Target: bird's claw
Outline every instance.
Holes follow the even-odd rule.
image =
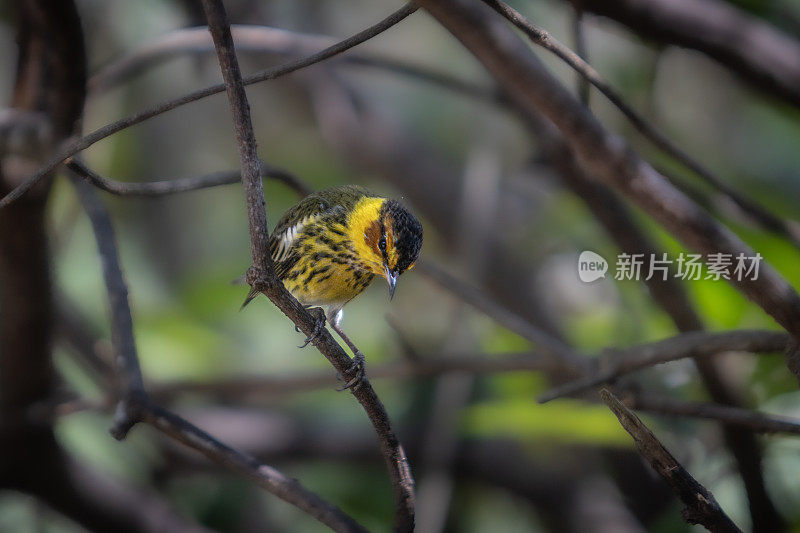
[[[360,351],[356,351],[351,365],[347,370],[348,374],[355,372],[355,376],[344,385],[336,390],[343,391],[348,389],[357,390],[362,384],[366,375],[365,370],[365,356]]]
[[[326,319],[324,312],[320,307],[316,307],[309,310],[309,312],[315,317],[315,326],[311,335],[305,339],[304,343],[297,348],[304,348],[316,339],[325,327]],[[295,326],[296,330],[299,332],[299,327]]]

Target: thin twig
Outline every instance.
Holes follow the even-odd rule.
[[[325,329],[321,332],[316,331],[316,321],[285,288],[275,275],[269,251],[267,221],[255,139],[249,113],[249,107],[225,10],[221,0],[203,0],[203,6],[215,45],[230,104],[242,166],[242,180],[246,195],[253,265],[248,272],[248,283],[267,296],[310,338],[314,338],[314,344],[331,362],[343,377],[349,380],[357,376],[351,360]],[[365,409],[377,433],[394,489],[396,503],[395,530],[413,532],[415,503],[414,482],[405,453],[392,428],[386,411],[367,379],[363,378],[358,386],[349,389]],[[414,11],[414,6],[403,9],[401,19]]]
[[[800,421],[789,418],[726,405],[703,402],[686,402],[665,398],[658,398],[636,394],[629,397],[623,397],[623,401],[629,408],[662,415],[706,419],[724,423],[726,425],[735,426],[755,433],[777,433],[800,434]]]
[[[64,161],[99,141],[125,129],[181,106],[225,91],[225,84],[217,84],[160,104],[151,108],[102,127],[83,137],[68,140],[49,161],[42,166],[39,170],[3,197],[0,201],[0,210],[22,196],[45,176],[54,170]],[[416,7],[406,5],[378,23],[342,41],[315,54],[274,67],[246,77],[243,81],[245,85],[278,78],[332,57],[368,40],[398,23],[414,12]]]
[[[200,28],[186,28],[173,31],[132,51],[103,67],[88,82],[93,91],[102,92],[127,79],[149,66],[153,66],[178,54],[207,54],[215,51],[210,34],[205,26]],[[317,50],[337,44],[337,39],[327,36],[299,33],[266,26],[242,25],[231,25],[232,33],[237,52],[257,52],[284,55],[310,54]],[[480,98],[497,96],[492,90],[463,81],[443,73],[438,69],[427,67],[393,57],[373,54],[367,55],[352,51],[331,59],[338,64],[377,68],[426,80],[459,93]]]
[[[615,357],[609,368],[603,369],[602,360],[600,370],[592,374],[556,387],[538,397],[539,403],[544,403],[560,397],[576,394],[605,383],[609,383],[622,376],[652,366],[689,357],[701,358],[724,352],[737,351],[757,353],[768,352],[784,352],[790,341],[790,337],[784,333],[755,330],[741,330],[722,333],[689,332],[660,341],[613,352]]]
[[[572,5],[573,11],[572,15],[573,37],[575,47],[576,55],[582,59],[588,64],[589,59],[586,42],[585,29],[584,12],[581,4],[581,0],[572,0]],[[585,76],[579,73],[577,81],[577,93],[582,104],[589,107],[590,103],[590,82]]]
[[[499,305],[477,289],[457,279],[429,261],[418,263],[416,270],[435,283],[496,320],[505,327],[533,343],[538,348],[550,356],[563,362],[567,368],[571,368],[574,373],[586,367],[586,359],[568,346],[507,309]]]
[[[619,420],[621,425],[633,438],[638,450],[654,469],[672,488],[685,506],[682,512],[683,519],[691,524],[699,524],[714,532],[737,532],[741,531],[721,509],[712,494],[689,474],[633,412],[620,402],[618,398],[606,388],[599,392],[603,400]]]
[[[625,102],[624,98],[592,67],[577,54],[561,43],[545,30],[531,23],[519,12],[501,0],[482,0],[517,27],[534,43],[555,54],[601,92],[613,105],[617,107],[636,129],[649,141],[708,183],[726,195],[746,213],[765,228],[784,237],[797,247],[800,247],[800,225],[788,223],[751,199],[744,196],[727,184],[724,180],[676,145],[665,135]]]
[[[100,189],[114,195],[123,196],[132,196],[157,197],[241,182],[241,171],[222,171],[196,177],[160,181],[124,183],[100,175],[87,166],[77,158],[71,158],[67,164],[68,168]],[[285,184],[301,196],[306,196],[312,192],[311,188],[297,177],[285,170],[270,166],[262,162],[261,167],[261,177],[274,179]]]

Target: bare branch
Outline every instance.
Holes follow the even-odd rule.
[[[107,65],[91,78],[89,84],[94,91],[101,92],[145,69],[178,54],[207,54],[215,51],[211,37],[206,27],[176,30],[148,43]],[[237,52],[255,52],[286,55],[311,53],[322,48],[336,45],[336,39],[327,36],[298,33],[265,26],[241,25],[232,25],[231,29]],[[495,99],[498,95],[493,91],[442,73],[439,69],[434,69],[391,57],[372,54],[367,55],[351,52],[331,59],[334,63],[383,69],[398,74],[419,78],[464,95],[482,99]]]
[[[650,40],[691,48],[704,53],[715,59],[755,86],[796,106],[800,106],[800,42],[766,22],[725,1],[717,0],[583,0],[583,9],[618,21]]]
[[[217,84],[160,104],[149,109],[107,125],[81,138],[74,138],[66,142],[53,157],[34,174],[0,199],[0,209],[12,203],[28,191],[45,176],[54,170],[64,161],[99,141],[125,129],[181,106],[225,91],[225,84]],[[249,76],[244,79],[245,85],[278,78],[327,59],[343,52],[377,35],[403,20],[417,9],[412,6],[405,6],[378,23],[349,38],[342,41],[315,54],[271,68]]]
[[[423,353],[419,359],[371,366],[369,371],[371,379],[401,379],[436,376],[444,374],[459,373],[480,375],[523,371],[534,372],[551,372],[562,368],[563,363],[536,351],[501,356],[465,354],[456,354],[446,357],[436,357]],[[161,401],[171,401],[177,395],[185,393],[196,393],[225,400],[258,399],[274,398],[298,392],[330,387],[336,383],[335,377],[327,370],[294,373],[288,376],[266,376],[233,378],[211,382],[179,381],[157,384],[152,387],[151,395]]]
[[[356,377],[351,360],[325,329],[321,333],[316,331],[316,322],[312,317],[286,289],[275,274],[269,250],[265,205],[261,183],[256,143],[249,114],[249,107],[226,14],[221,0],[203,0],[203,5],[215,45],[231,108],[242,167],[242,179],[246,194],[253,266],[248,272],[248,282],[267,296],[310,338],[314,339],[314,344],[348,380]],[[358,387],[349,389],[365,409],[376,430],[391,478],[396,500],[395,529],[399,531],[414,531],[414,483],[405,453],[391,427],[387,413],[368,381],[364,377]],[[406,7],[401,19],[414,11],[415,7]]]
[[[692,332],[679,335],[660,341],[627,348],[606,351],[615,356],[614,362],[600,363],[600,370],[586,369],[593,374],[551,390],[541,396],[539,401],[544,402],[567,395],[573,395],[598,385],[612,381],[635,371],[672,361],[688,358],[706,358],[728,352],[770,353],[783,351],[791,342],[787,334],[758,330],[739,330],[721,333]],[[563,370],[566,363],[546,352],[526,352],[501,356],[457,354],[447,357],[437,357],[431,354],[420,354],[418,359],[380,365],[371,367],[370,374],[374,379],[400,379],[440,375],[450,373],[487,374],[526,371],[547,373]],[[224,399],[261,398],[273,398],[287,394],[331,386],[335,381],[328,371],[315,371],[283,377],[277,376],[265,376],[249,378],[236,378],[208,383],[198,382],[175,382],[156,385],[152,395],[167,401],[182,393],[199,393]]]
[[[144,389],[133,333],[131,315],[127,297],[127,289],[119,263],[113,231],[107,212],[95,196],[91,186],[75,176],[72,180],[92,224],[103,266],[104,276],[110,301],[112,338],[116,353],[116,362],[124,384],[124,390],[117,407],[111,432],[118,439],[122,440],[137,422],[146,422],[191,447],[200,451],[210,459],[245,475],[270,492],[301,509],[336,531],[364,531],[362,527],[339,509],[276,470],[230,448],[177,416],[164,410],[150,402]]]
[[[123,183],[102,176],[87,167],[83,162],[76,158],[71,158],[67,164],[68,168],[100,189],[112,194],[122,196],[133,196],[156,197],[180,193],[241,182],[241,171],[216,172],[202,176],[171,180],[148,182]],[[274,179],[283,183],[302,196],[306,196],[312,192],[311,188],[294,175],[285,170],[270,166],[262,161],[261,166],[261,177]]]
[[[145,399],[144,386],[133,334],[133,325],[128,298],[127,285],[123,277],[111,221],[106,210],[94,195],[89,185],[76,178],[72,178],[78,195],[90,221],[95,235],[102,266],[103,275],[109,299],[112,344],[115,349],[115,362],[120,371],[123,389],[111,432],[116,439],[122,439],[137,421],[138,415],[135,410]]]
[[[635,394],[630,396],[624,396],[623,401],[629,408],[653,413],[661,415],[707,419],[738,427],[755,433],[777,433],[800,434],[800,421],[785,417],[730,406],[711,403],[691,402],[684,402],[666,398],[658,398]]]
[[[159,402],[172,403],[182,394],[202,395],[205,400],[250,405],[261,405],[270,400],[280,399],[290,394],[331,387],[337,382],[329,372],[318,371],[281,376],[265,376],[222,379],[209,382],[179,381],[156,384],[150,388],[150,395]],[[658,398],[625,391],[623,402],[630,408],[661,415],[711,420],[754,433],[800,434],[800,420],[717,403],[679,401],[669,398]],[[529,352],[500,356],[484,355],[480,356],[458,355],[437,360],[421,360],[416,362],[384,364],[370,368],[372,379],[402,379],[437,376],[450,374],[477,375],[523,372],[546,372],[550,370],[546,361]],[[108,402],[77,399],[59,404],[56,409],[56,416],[65,416],[85,410],[105,411],[112,405]]]
[[[606,388],[600,391],[603,400],[619,420],[624,429],[632,436],[640,453],[646,458],[653,468],[673,489],[685,506],[682,514],[687,523],[704,525],[711,532],[737,532],[741,531],[722,510],[711,493],[693,478],[657,439],[653,433],[643,424],[639,418],[626,407]]]
[[[645,137],[678,161],[718,189],[721,197],[727,194],[745,217],[745,222],[755,222],[768,230],[784,236],[795,244],[800,246],[800,225],[794,221],[785,221],[749,199],[742,196],[719,177],[672,143],[637,112],[589,65],[577,55],[555,39],[545,30],[534,26],[511,8],[503,4],[509,13],[516,13],[520,24],[529,28],[528,34],[534,42],[555,53],[573,67],[580,76],[580,88],[591,79]],[[107,65],[90,80],[90,85],[97,91],[104,90],[148,66],[181,53],[213,53],[213,44],[205,28],[189,28],[171,32]],[[334,60],[349,65],[378,68],[431,83],[468,97],[503,105],[510,103],[495,91],[422,66],[389,57],[370,55],[348,54]],[[234,26],[232,32],[238,50],[284,54],[302,53],[335,43],[334,39],[325,36],[296,33],[263,26]],[[688,183],[670,178],[671,182],[698,201],[697,193]],[[576,11],[576,36],[579,25]]]
[[[537,120],[532,114],[525,114],[529,127],[537,137],[542,154],[557,171],[566,185],[585,202],[591,211],[622,252],[639,255],[644,258],[643,271],[648,272],[653,261],[664,253],[642,229],[626,204],[608,186],[593,179],[580,164],[561,136],[552,125],[543,119]],[[735,459],[747,493],[754,527],[766,530],[772,529],[782,521],[765,488],[761,466],[762,456],[759,444],[752,433],[723,424],[722,430],[725,441]],[[680,332],[703,330],[702,320],[694,309],[683,284],[671,274],[663,278],[659,276],[645,277],[644,281],[653,299],[670,317]],[[719,369],[718,361],[708,358],[694,359],[702,382],[715,402],[737,407],[744,405],[736,389]]]
[[[561,360],[565,366],[575,372],[586,366],[586,360],[579,354],[563,343],[512,312],[494,302],[479,290],[466,284],[453,277],[429,261],[418,263],[416,269],[425,276],[460,299],[468,303],[496,320],[501,324],[531,342],[538,348],[542,350],[552,358]]]
[[[786,222],[756,202],[742,195],[729,185],[724,180],[676,145],[630,106],[625,101],[600,74],[577,54],[561,43],[545,30],[534,25],[521,14],[501,0],[482,0],[488,5],[506,18],[519,29],[534,43],[548,50],[560,58],[600,91],[612,104],[618,108],[637,130],[657,147],[727,196],[745,213],[765,228],[782,236],[792,242],[795,246],[800,247],[800,224]]]
[[[621,191],[692,250],[707,254],[720,253],[753,258],[755,253],[735,235],[670,184],[628,146],[623,140],[607,131],[543,66],[523,43],[495,18],[490,16],[484,6],[471,0],[419,0],[419,4],[423,6],[458,38],[490,72],[524,112],[544,115],[558,127],[567,142],[587,167],[597,178]],[[800,298],[791,286],[765,262],[761,262],[758,279],[730,279],[731,283],[753,300],[796,338],[800,339]]]
[[[382,461],[380,453],[372,444],[373,436],[367,428],[347,424],[323,425],[261,408],[247,410],[214,406],[193,408],[185,411],[186,415],[247,452],[268,462],[293,462],[306,460],[366,464]],[[588,470],[596,471],[597,467],[589,453],[570,458],[569,463],[574,467],[577,460],[583,468],[564,469],[553,463],[543,464],[525,451],[525,446],[503,439],[467,439],[457,450],[455,468],[458,477],[498,487],[529,501],[549,517],[548,523],[561,524],[555,531],[588,533],[582,529],[564,526],[564,516],[574,509],[573,493],[580,485],[579,480]],[[172,472],[207,470],[215,465],[187,454],[179,447],[174,450],[170,447],[164,450]],[[410,455],[419,456],[424,450],[419,423],[413,423],[401,432],[406,435]]]
[[[248,478],[255,483],[273,494],[297,507],[335,531],[356,532],[364,532],[368,531],[339,509],[303,487],[296,479],[290,478],[273,468],[222,443],[207,433],[178,416],[157,406],[147,403],[142,414],[142,421],[148,423],[179,442],[198,451],[214,462],[222,465]]]
[[[576,55],[588,63],[588,52],[586,42],[584,18],[584,14],[580,0],[572,0],[572,6],[573,10],[572,17],[572,31]],[[579,74],[577,82],[577,93],[582,104],[589,107],[590,103],[590,83],[583,75]]]
[[[53,371],[51,335],[54,314],[51,259],[49,251],[46,216],[46,202],[51,181],[48,175],[42,185],[24,200],[0,213],[0,398],[0,486],[27,493],[88,530],[128,533],[151,533],[168,530],[183,533],[199,533],[205,530],[177,515],[157,498],[128,488],[72,462],[54,434],[51,408],[53,396],[58,392]],[[39,160],[52,141],[59,141],[71,134],[81,118],[84,101],[86,62],[81,20],[74,2],[67,0],[31,0],[17,4],[12,8],[18,12],[18,55],[11,124],[0,124],[0,129],[19,127],[18,118],[32,119],[23,138],[27,149],[17,152],[18,143],[0,147],[4,158],[6,150]],[[4,193],[25,177],[4,162],[0,167],[0,190]]]
[[[672,361],[690,357],[697,359],[724,352],[737,351],[757,353],[783,352],[790,342],[790,337],[782,333],[754,330],[741,330],[723,333],[689,332],[653,343],[638,346],[615,352],[615,361],[606,369],[601,369],[597,372],[574,381],[563,384],[541,395],[538,400],[541,404],[563,396],[573,395],[599,385],[611,382],[620,377],[641,369]]]

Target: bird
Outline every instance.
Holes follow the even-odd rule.
[[[352,370],[357,374],[341,390],[359,386],[364,375],[365,357],[342,330],[343,307],[367,288],[376,277],[383,277],[388,284],[389,298],[393,298],[399,276],[413,267],[418,259],[423,240],[423,228],[418,219],[399,201],[376,195],[359,185],[340,185],[310,194],[283,214],[269,238],[269,250],[276,276],[300,303],[315,314],[318,326],[301,347],[305,346],[317,336],[327,322],[350,348],[354,355]],[[243,308],[260,293],[252,288],[241,307]]]

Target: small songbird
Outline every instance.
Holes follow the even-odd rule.
[[[341,330],[342,307],[367,288],[377,275],[385,278],[389,287],[389,298],[393,297],[399,276],[414,266],[419,254],[423,238],[422,224],[398,201],[376,196],[363,187],[344,184],[308,195],[283,215],[270,237],[270,251],[276,274],[288,291],[305,307],[326,307],[326,312],[318,314],[318,327],[304,346],[324,327],[325,319],[354,352],[354,366],[358,371],[357,377],[346,384],[344,388],[357,385],[363,375],[364,356]],[[259,291],[251,290],[242,306],[247,305]]]

